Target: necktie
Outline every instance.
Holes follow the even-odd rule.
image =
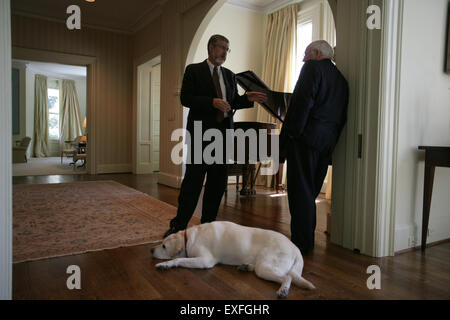
[[[217,66],[214,66],[213,73],[213,82],[216,90],[217,96],[217,97],[221,99],[223,98],[221,88],[219,79]],[[219,122],[222,122],[224,118],[224,112],[217,110],[216,120]]]

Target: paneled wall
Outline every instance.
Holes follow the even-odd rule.
[[[133,60],[134,68],[161,54],[161,86],[160,109],[160,170],[157,182],[174,187],[180,187],[182,178],[182,165],[175,165],[171,160],[171,149],[178,143],[170,141],[172,132],[176,129],[183,127],[183,112],[179,96],[186,58],[193,38],[200,24],[207,13],[218,0],[169,0],[164,4],[160,18],[156,19],[147,26],[133,36]],[[136,100],[133,96],[134,113],[136,109]],[[133,133],[136,127],[136,121],[133,119]],[[133,139],[133,148],[136,148],[136,139]],[[132,91],[136,93],[136,80]],[[137,74],[136,70],[132,71]]]
[[[140,30],[132,36],[133,50],[133,57],[135,60],[139,60],[138,63],[141,64],[152,58],[152,57],[145,56],[155,48],[159,48],[161,44],[161,39],[162,35],[161,28],[161,17],[158,17],[151,22],[145,27]],[[159,52],[157,55],[161,53]]]

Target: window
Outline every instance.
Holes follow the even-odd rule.
[[[297,62],[297,69],[299,73],[301,69],[302,68],[304,63],[303,60],[304,54],[308,45],[312,42],[313,29],[313,25],[312,21],[309,21],[309,22],[301,24],[298,25],[298,31],[297,35],[299,58]]]
[[[312,41],[313,31],[313,24],[311,20],[304,23],[299,23],[297,27],[297,56],[295,60],[295,70],[294,75],[292,78],[291,89],[295,88],[296,83],[302,67],[304,63],[303,60],[304,54],[307,47]]]
[[[326,40],[333,48],[335,45],[335,28],[333,15],[327,0],[315,0],[313,1],[304,1],[300,6],[300,11],[298,16],[297,35],[297,42],[295,62],[293,73],[294,75],[291,80],[291,86],[294,90],[299,75],[304,64],[303,59],[306,48],[311,42],[322,39]]]
[[[59,109],[60,111],[59,104],[59,90],[57,89],[48,88],[48,99],[49,117],[48,121],[49,125],[49,138],[52,139],[59,140]]]

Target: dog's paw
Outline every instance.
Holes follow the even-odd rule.
[[[164,263],[160,263],[156,264],[156,268],[160,270],[167,270],[171,268],[171,267],[168,262],[162,262]]]
[[[278,298],[286,298],[289,292],[289,288],[280,288],[277,292]]]
[[[246,272],[250,272],[254,271],[254,266],[249,264],[242,264],[244,265],[240,265],[236,268],[240,271]]]

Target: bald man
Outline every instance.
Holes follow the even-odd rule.
[[[348,100],[348,83],[332,61],[334,54],[330,45],[324,40],[311,43],[305,51],[304,64],[291,99],[280,136],[281,153],[286,155],[287,165],[287,182],[289,206],[291,217],[291,241],[298,246],[304,256],[311,253],[314,247],[314,235],[316,224],[316,210],[315,199],[319,195],[333,151],[346,121]]]

